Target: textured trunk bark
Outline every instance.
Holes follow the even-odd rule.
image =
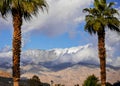
[[[20,86],[19,83],[19,81],[14,81],[13,86]]]
[[[12,46],[13,44],[13,50],[12,48],[13,52],[13,86],[19,86],[20,76],[20,60],[21,46],[21,29],[22,21],[22,17],[20,13],[17,9],[12,9],[13,21],[13,26],[14,30],[13,35],[13,41]]]
[[[106,86],[106,55],[105,42],[105,30],[102,30],[98,32],[98,50],[99,54],[98,52],[100,61],[100,65],[101,73],[100,71],[101,77],[101,86]]]

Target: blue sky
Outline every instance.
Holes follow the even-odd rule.
[[[79,33],[81,33],[78,29],[78,33],[76,33],[72,38],[69,33],[66,33],[68,32],[55,36],[51,36],[53,37],[42,34],[38,34],[38,33],[33,35],[33,36],[30,37],[31,40],[29,40],[28,45],[26,43],[25,48],[29,48],[28,47],[32,49],[37,49],[37,48],[41,49],[45,49],[60,48],[68,48],[76,46],[83,45],[89,43],[89,39],[86,38],[90,35],[86,33],[87,32],[82,33],[82,35]],[[83,36],[83,34],[85,34],[84,37]],[[81,28],[81,27],[82,26],[78,27]]]
[[[23,50],[34,49],[43,49],[62,48],[67,48],[76,46],[80,46],[85,45],[89,43],[93,43],[96,44],[97,42],[96,37],[92,36],[91,36],[86,32],[84,30],[84,18],[85,14],[82,13],[82,9],[88,7],[89,7],[93,4],[93,0],[83,0],[85,1],[79,0],[45,0],[48,2],[49,6],[49,11],[48,13],[44,12],[42,13],[40,12],[38,16],[39,17],[34,18],[29,22],[24,22],[24,23],[22,27],[23,37],[22,41],[23,43],[22,48]],[[2,49],[7,46],[11,48],[12,46],[12,27],[11,18],[9,15],[7,20],[4,20],[0,18],[0,49]],[[116,3],[117,9],[119,6],[120,0],[110,0],[118,3]]]
[[[47,50],[52,50],[57,53],[64,53],[63,57],[58,55],[56,60],[54,61],[58,60],[58,62],[69,62],[69,61],[73,63],[80,62],[84,62],[99,63],[98,58],[95,57],[98,57],[97,46],[97,36],[95,35],[91,36],[91,35],[84,31],[84,27],[85,21],[84,22],[85,15],[86,14],[81,11],[85,8],[87,8],[93,5],[93,0],[45,0],[47,1],[49,5],[49,9],[48,14],[45,10],[44,12],[39,11],[38,17],[34,17],[28,22],[23,21],[22,30],[22,49],[21,58],[24,59],[29,59],[29,57],[31,61],[36,61],[40,62],[41,60],[40,59],[48,60],[49,58],[49,54],[47,59],[43,57],[47,57],[44,53],[45,56],[39,56],[39,55],[36,51],[36,49],[40,49]],[[8,18],[5,20],[0,17],[0,58],[6,57],[10,59],[12,59],[12,50],[11,52],[12,46],[12,36],[13,30],[12,23],[12,19],[11,15],[8,15]],[[120,37],[117,33],[112,31],[106,30],[106,40],[105,38],[106,44],[107,60],[107,64],[110,64],[114,66],[120,66]],[[108,2],[112,1],[116,2],[116,4],[115,8],[118,9],[119,13],[120,13],[120,8],[119,3],[120,5],[120,0],[109,0]],[[39,58],[34,58],[37,54]],[[120,19],[120,15],[116,17]],[[23,58],[27,55],[28,55],[27,58]],[[70,52],[72,53],[68,53],[68,51]]]

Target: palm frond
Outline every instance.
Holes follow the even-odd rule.
[[[92,15],[86,15],[85,21],[88,22],[86,21],[90,21],[94,20],[94,16]]]
[[[100,2],[98,1],[100,0],[94,0],[94,7],[98,9],[98,6]]]
[[[1,0],[0,3],[0,11],[3,18],[7,18],[6,17],[10,10],[9,2],[11,1],[7,0]]]
[[[117,32],[120,32],[120,28],[119,28],[114,25],[108,24],[109,29]]]
[[[118,11],[114,8],[111,7],[115,4],[112,2],[110,2],[107,6],[106,1],[107,0],[94,0],[94,6],[96,7],[92,8],[87,8],[83,9],[84,12],[88,12],[88,15],[86,15],[85,22],[86,20],[85,31],[88,31],[90,34],[98,32],[100,30],[102,30],[106,28],[106,26],[111,30],[116,30],[114,31],[120,32],[120,22],[115,16],[114,18],[115,14],[118,14],[119,15]]]
[[[23,2],[22,0],[21,7],[22,9],[21,10],[23,14],[25,19],[29,18],[28,19],[28,20],[33,17],[31,16],[34,15],[36,16],[38,13],[40,8],[43,12],[45,7],[46,9],[46,11],[48,6],[45,0],[27,0],[29,1],[24,0]],[[28,17],[26,16],[29,15]],[[25,13],[24,14],[24,12],[25,12]]]
[[[116,4],[114,2],[110,2],[108,5],[108,8],[110,8]]]
[[[100,0],[101,5],[102,4],[106,4],[106,0]]]
[[[27,12],[25,12],[24,11],[23,16],[25,20],[25,21],[29,21],[32,17],[32,15]]]
[[[48,5],[46,1],[44,0],[0,0],[0,12],[3,17],[6,17],[9,12],[12,12],[12,9],[16,9],[21,13],[23,18],[26,20],[28,19],[28,20],[32,18],[32,15],[35,15],[36,16],[41,8],[42,12],[43,11],[46,9],[48,11],[47,9]]]
[[[84,14],[86,12],[90,12],[90,8],[86,8],[84,9],[83,10]]]
[[[117,14],[119,15],[119,13],[116,9],[112,8],[111,9],[110,11],[112,15]]]
[[[120,21],[115,17],[109,17],[105,20],[107,20],[107,25],[110,30],[114,30],[118,32],[120,32],[120,27],[119,29],[120,25]]]

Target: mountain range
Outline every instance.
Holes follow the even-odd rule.
[[[38,49],[34,50],[28,50],[21,52],[21,79],[30,78],[34,75],[38,75],[39,76],[41,81],[49,83],[52,79],[54,82],[55,83],[61,83],[66,85],[64,86],[72,86],[76,84],[80,84],[80,86],[81,86],[86,78],[87,77],[90,75],[95,74],[99,79],[100,75],[99,64],[99,60],[97,54],[97,50],[93,45],[89,44],[87,45],[81,46],[69,48],[62,49],[58,48],[49,50],[42,50]],[[12,62],[12,54],[11,49],[4,49],[4,51],[0,51],[0,70],[6,71],[11,74]],[[107,81],[111,83],[113,83],[117,81],[120,81],[120,68],[119,66],[115,66],[112,61],[110,63],[109,61],[114,59],[110,58],[107,58]],[[0,73],[0,75],[4,75],[2,74]],[[118,63],[117,65],[119,65]],[[10,75],[9,77],[11,77]]]

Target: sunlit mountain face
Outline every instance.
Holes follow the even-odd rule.
[[[95,74],[98,78],[100,74],[98,73],[100,72],[99,65],[99,59],[97,55],[97,48],[91,44],[86,44],[88,45],[74,47],[68,48],[58,48],[46,50],[35,49],[33,50],[28,50],[21,52],[21,79],[30,78],[34,75],[38,75],[43,82],[51,83],[49,82],[52,80],[56,83],[62,83],[66,85],[67,86],[73,86],[74,84],[78,84],[82,85],[86,77],[92,74]],[[118,62],[119,60],[120,59],[116,57],[116,59],[112,58],[107,58],[107,81],[113,83],[120,79],[118,76],[120,75],[120,66],[119,68],[120,63]],[[11,69],[12,71],[12,53],[10,49],[2,49],[5,51],[1,51],[0,54],[0,69],[8,72],[11,74],[12,74]],[[110,52],[110,49],[106,49],[109,51],[106,52]],[[68,82],[72,79],[71,83]],[[113,77],[114,75],[114,79]],[[110,55],[111,57],[111,54]]]

